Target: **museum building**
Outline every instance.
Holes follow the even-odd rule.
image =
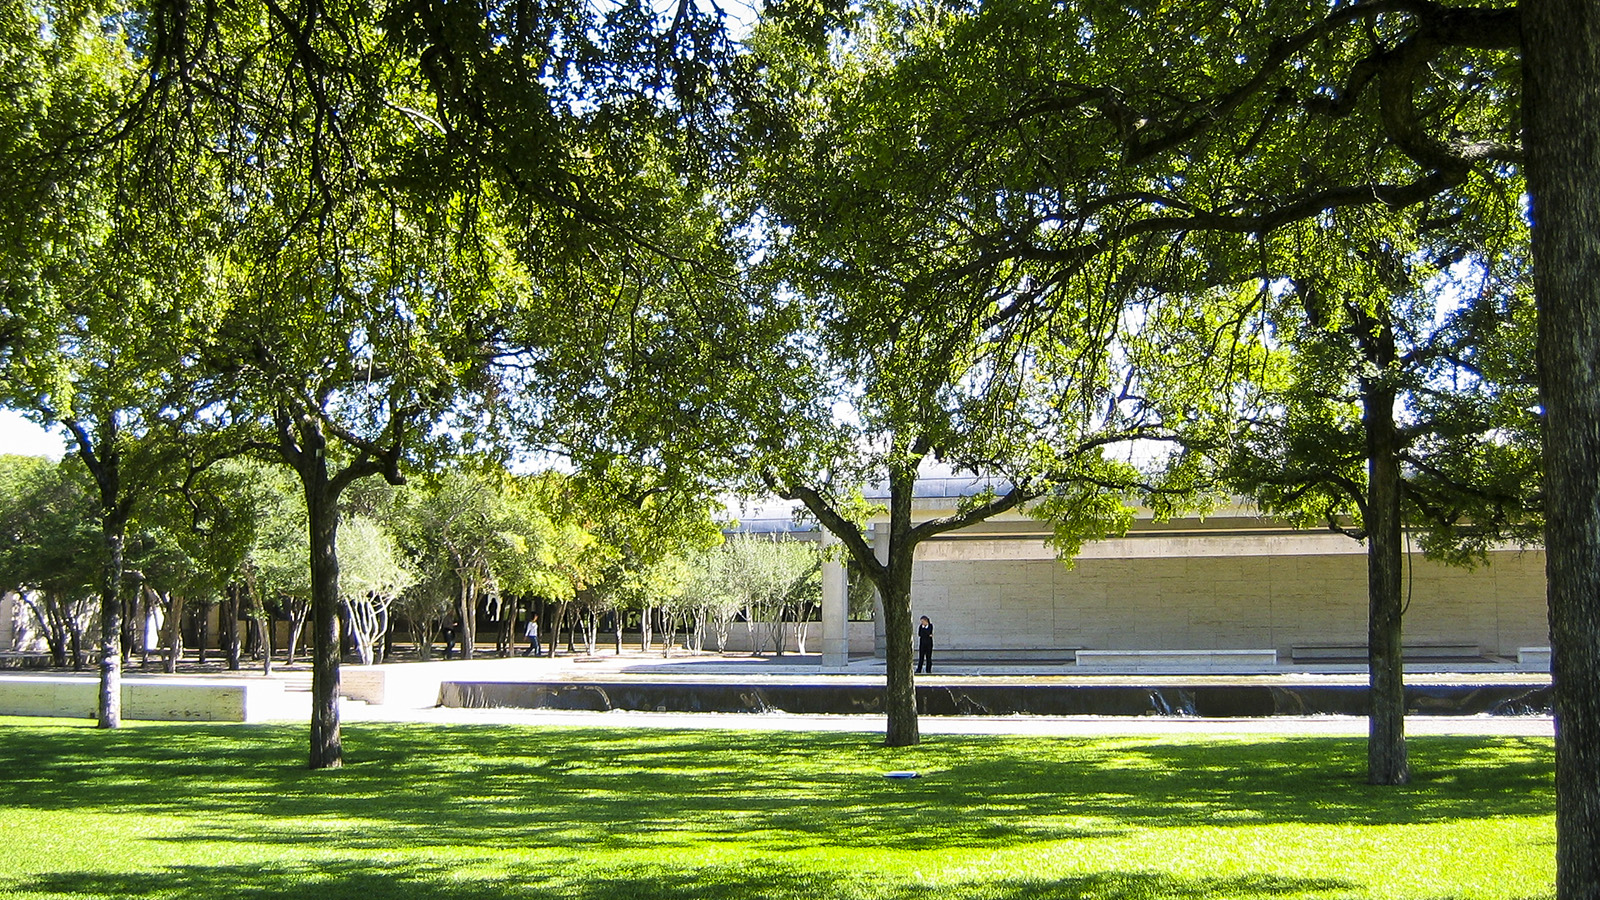
[[[913,576],[913,616],[927,616],[935,623],[940,657],[948,659],[1057,661],[1077,667],[1315,669],[1365,662],[1368,602],[1366,544],[1330,530],[1294,529],[1239,505],[1209,515],[1157,522],[1144,513],[1123,536],[1088,543],[1069,565],[1046,542],[1050,529],[1043,523],[1014,512],[919,544]],[[1543,548],[1505,545],[1490,552],[1487,564],[1468,569],[1431,561],[1412,548],[1404,568],[1404,641],[1407,665],[1547,671],[1549,646]],[[919,521],[949,515],[972,483],[965,479],[924,479],[918,483],[914,508]],[[825,655],[841,653],[838,575],[831,590],[826,572],[822,645]],[[852,654],[865,650],[864,622],[845,626]],[[870,644],[882,656],[881,630]],[[869,533],[886,536],[880,522]]]

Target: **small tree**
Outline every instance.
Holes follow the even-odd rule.
[[[389,614],[394,598],[414,583],[416,578],[406,565],[393,538],[375,521],[362,515],[350,518],[342,532],[340,590],[346,626],[359,660],[364,665],[382,662],[384,639],[389,627]]]
[[[94,524],[97,512],[92,486],[81,464],[72,458],[57,463],[34,457],[0,456],[0,583],[6,591],[15,591],[43,636],[54,666],[84,668],[85,639],[93,622],[95,587],[102,550]]]
[[[722,583],[707,586],[713,595],[729,598],[744,610],[753,635],[758,622],[764,632],[755,649],[769,645],[775,654],[781,655],[786,651],[788,622],[794,622],[800,630],[820,597],[820,551],[814,542],[790,540],[771,535],[735,535],[715,552],[722,555],[712,570]],[[802,636],[798,650],[804,653]]]
[[[393,522],[401,544],[420,580],[407,603],[413,623],[451,614],[461,623],[462,658],[471,659],[475,653],[479,609],[483,609],[498,626],[502,655],[510,651],[510,628],[515,619],[515,598],[530,594],[560,596],[568,583],[559,572],[562,537],[542,507],[536,485],[500,470],[450,469],[398,494]],[[440,612],[439,603],[446,589],[453,588],[454,602],[451,612]]]
[[[736,582],[729,573],[731,556],[725,544],[698,554],[689,561],[689,577],[683,588],[683,596],[693,622],[695,651],[703,651],[704,635],[708,631],[715,636],[717,653],[725,653],[731,627],[743,609],[745,604]]]
[[[303,565],[305,532],[303,504],[285,469],[245,458],[232,458],[198,468],[168,504],[171,523],[169,533],[208,574],[210,585],[222,597],[220,646],[230,670],[240,669],[246,636],[240,633],[239,622],[249,623],[266,649],[262,656],[268,672],[272,664],[270,619],[267,600],[285,594],[307,596],[309,583]]]

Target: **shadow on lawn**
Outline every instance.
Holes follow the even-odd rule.
[[[345,727],[347,768],[319,773],[305,770],[303,728],[183,725],[119,729],[0,727],[0,801],[12,807],[162,815],[188,821],[181,838],[295,844],[307,841],[309,821],[322,848],[371,851],[400,847],[648,849],[720,842],[758,850],[841,846],[915,851],[1116,835],[1132,828],[1291,823],[1417,824],[1500,815],[1548,815],[1553,807],[1551,742],[1544,738],[1417,738],[1411,744],[1417,783],[1400,789],[1364,785],[1365,744],[1351,739],[1204,741],[938,738],[916,748],[884,749],[863,735],[361,725]],[[916,768],[923,778],[889,782],[883,771]],[[1137,885],[1111,897],[1190,896],[1184,893],[1138,893]],[[1017,896],[1080,896],[1050,891]]]
[[[502,900],[506,898],[561,897],[573,900],[617,900],[639,898],[659,900],[828,900],[862,896],[864,889],[885,900],[926,900],[928,886],[885,882],[866,872],[854,877],[762,863],[734,866],[675,867],[643,866],[567,878],[533,874],[495,879],[459,877],[446,864],[376,864],[346,860],[307,866],[198,866],[137,873],[97,872],[59,872],[29,883],[0,884],[0,889],[65,895],[132,898],[164,896],[223,897],[246,900],[312,895],[321,900],[413,900]],[[940,900],[1063,900],[1094,897],[1098,900],[1205,900],[1211,898],[1262,900],[1287,896],[1356,896],[1357,885],[1342,880],[1287,878],[1263,875],[1192,879],[1142,872],[1107,872],[1058,880],[1010,879],[942,885],[937,889]],[[559,866],[543,869],[544,873],[564,871]]]
[[[931,892],[941,900],[1155,900],[1266,900],[1283,896],[1314,897],[1327,892],[1341,898],[1353,897],[1359,885],[1342,880],[1290,878],[1262,875],[1227,878],[1182,878],[1164,874],[1114,871],[1057,879],[1001,879],[940,885]],[[707,873],[701,870],[686,878],[641,872],[594,879],[578,887],[574,896],[580,900],[607,900],[624,897],[647,897],[662,900],[734,900],[751,896],[797,900],[870,896],[887,900],[927,900],[931,889],[926,885],[882,882],[866,873],[856,877],[828,876],[763,866],[752,871],[743,866],[736,871]]]

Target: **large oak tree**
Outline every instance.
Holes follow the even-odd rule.
[[[1274,363],[1264,368],[1232,452],[1231,481],[1256,498],[1264,510],[1304,526],[1325,526],[1365,542],[1368,565],[1369,783],[1401,784],[1410,778],[1404,735],[1405,704],[1402,659],[1405,561],[1413,531],[1427,556],[1463,565],[1485,562],[1488,548],[1501,539],[1537,542],[1538,454],[1531,291],[1526,283],[1526,233],[1516,216],[1488,215],[1510,233],[1470,242],[1459,222],[1449,229],[1445,245],[1431,247],[1415,226],[1427,221],[1426,206],[1410,217],[1351,210],[1277,234],[1271,242],[1287,275],[1261,290],[1263,342],[1276,348]]]
[[[114,13],[96,6],[58,8],[35,4],[8,4],[3,11],[8,68],[19,74],[0,110],[0,163],[9,189],[0,205],[0,227],[8,241],[0,272],[6,307],[0,315],[0,397],[44,422],[62,425],[97,486],[102,544],[99,725],[120,725],[124,552],[129,520],[158,487],[174,479],[174,443],[195,354],[214,321],[208,294],[207,250],[217,238],[211,222],[193,211],[217,199],[215,172],[205,155],[155,151],[117,128],[145,85],[139,61]]]

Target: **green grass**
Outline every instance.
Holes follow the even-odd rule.
[[[345,727],[346,769],[306,771],[303,727],[137,725],[109,732],[81,725],[0,719],[0,897],[13,898],[455,898],[782,898],[1195,900],[1199,898],[1522,898],[1551,896],[1553,875],[1552,743],[1549,739],[1417,738],[1411,742],[1415,784],[1381,789],[1364,784],[1365,744],[1348,739],[1081,739],[934,737],[921,747],[889,750],[867,735],[381,725]],[[919,780],[889,781],[882,772],[916,768]]]

